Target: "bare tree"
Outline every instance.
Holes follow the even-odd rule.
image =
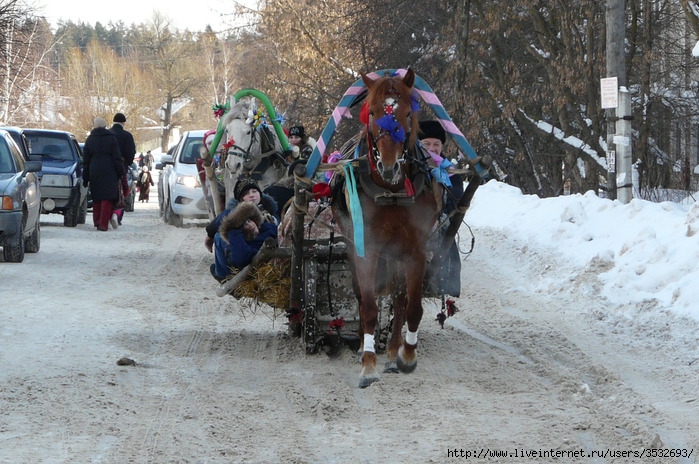
[[[149,93],[149,83],[136,63],[130,57],[121,57],[112,49],[93,40],[87,46],[84,52],[77,46],[68,52],[62,73],[65,101],[63,112],[70,115],[68,128],[78,134],[87,134],[92,127],[94,117],[101,116],[108,120],[117,112],[128,114],[130,121],[139,121],[139,116],[146,116],[144,109]],[[134,131],[139,127],[135,123]]]
[[[172,127],[175,121],[176,104],[184,104],[191,98],[196,88],[202,84],[202,78],[197,69],[192,62],[199,48],[192,34],[182,34],[171,29],[168,19],[155,11],[151,22],[147,25],[141,27],[139,39],[144,71],[150,76],[157,90],[157,98],[161,103],[159,109],[162,129],[161,146],[162,151],[167,151]]]
[[[33,10],[24,6],[24,2],[10,1],[1,1],[0,6],[0,55],[3,59],[3,65],[0,69],[0,120],[6,123],[22,125],[36,115],[32,108],[41,97],[41,93],[57,84],[50,60],[55,43],[54,39],[45,20],[33,16]]]

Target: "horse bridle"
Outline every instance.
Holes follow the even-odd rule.
[[[252,156],[250,155],[250,151],[255,142],[256,138],[256,130],[250,125],[252,132],[249,145],[248,145],[247,149],[240,146],[235,143],[235,139],[233,144],[229,146],[229,154],[232,148],[233,150],[233,154],[243,159],[244,164],[249,162],[253,160]]]
[[[368,137],[371,169],[376,170],[376,164],[380,159],[380,152],[378,148],[378,141],[385,136],[390,136],[397,140],[394,135],[395,131],[391,131],[381,127],[374,119],[374,114],[370,111],[367,126],[367,133]],[[398,107],[401,96],[399,93],[396,97],[387,97],[384,102],[384,115],[379,120],[388,117],[402,128],[395,117],[395,112]],[[412,115],[412,110],[408,114],[408,128],[403,135],[403,149],[398,162],[404,163],[409,153],[409,145],[411,125],[410,122]],[[375,138],[371,129],[372,122],[379,127],[378,136]]]
[[[269,159],[271,155],[275,154],[277,150],[273,150],[263,153],[262,152],[262,136],[260,133],[260,159],[255,166],[247,169],[246,164],[255,159],[250,153],[258,135],[258,131],[253,127],[255,123],[247,124],[252,131],[250,139],[250,142],[246,150],[234,142],[229,148],[235,149],[232,153],[243,160],[243,169],[240,175],[244,177],[260,178],[269,168],[274,163]],[[285,166],[289,164],[281,157],[279,157],[283,162]]]

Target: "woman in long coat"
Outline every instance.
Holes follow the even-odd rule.
[[[113,132],[106,128],[106,122],[104,118],[99,117],[94,119],[94,128],[86,140],[83,152],[84,156],[84,182],[86,186],[89,181],[91,194],[93,201],[93,220],[94,226],[103,231],[107,231],[110,220],[115,229],[118,225],[116,215],[113,219],[113,204],[118,196],[118,184],[124,177],[124,167],[116,138]]]

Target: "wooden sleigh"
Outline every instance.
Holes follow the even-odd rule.
[[[287,214],[290,218],[290,242],[280,247],[273,243],[266,243],[251,264],[229,280],[222,283],[216,292],[219,297],[230,295],[262,265],[273,260],[283,260],[287,265],[289,281],[288,305],[285,309],[291,332],[300,336],[308,353],[316,352],[323,345],[335,345],[341,340],[348,343],[354,348],[358,348],[361,341],[357,334],[359,323],[357,298],[353,290],[352,269],[348,260],[348,246],[354,238],[340,235],[331,224],[315,224],[314,215],[309,214],[309,206],[315,202],[314,186],[320,173],[332,172],[336,175],[344,175],[348,168],[359,172],[363,163],[362,156],[350,157],[333,164],[321,163],[339,124],[345,118],[352,118],[350,111],[366,97],[366,88],[361,78],[347,90],[325,127],[311,156],[305,166],[299,164],[294,171],[294,199]],[[423,102],[429,106],[459,151],[458,156],[465,160],[474,174],[449,221],[440,249],[445,251],[456,235],[475,191],[482,180],[488,178],[488,166],[478,156],[455,125],[429,86],[417,75],[414,87]],[[381,298],[375,336],[378,350],[385,349],[391,325],[392,307],[389,287]],[[388,193],[377,190],[372,193],[376,202],[392,202],[410,208],[411,196],[402,192]],[[382,70],[368,75],[376,77],[390,74],[404,75],[407,70]],[[326,232],[308,236],[309,224],[313,224]],[[429,286],[425,286],[424,298],[440,297],[430,291]],[[356,144],[348,142],[343,151],[352,152]],[[382,266],[392,266],[387,260]],[[359,188],[372,189],[366,185]]]

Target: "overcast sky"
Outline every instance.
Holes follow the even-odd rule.
[[[150,21],[156,10],[171,20],[172,25],[182,30],[187,29],[194,31],[203,30],[208,23],[215,30],[224,29],[224,23],[231,21],[220,17],[221,13],[228,14],[233,13],[235,0],[198,0],[194,2],[188,2],[168,0],[120,0],[119,2],[98,4],[95,0],[28,0],[28,2],[38,9],[38,14],[46,16],[49,22],[55,25],[59,19],[86,22],[93,25],[98,21],[106,26],[111,21],[115,22],[121,20],[128,26],[134,23],[138,24]],[[254,5],[256,0],[239,0],[240,3]]]

